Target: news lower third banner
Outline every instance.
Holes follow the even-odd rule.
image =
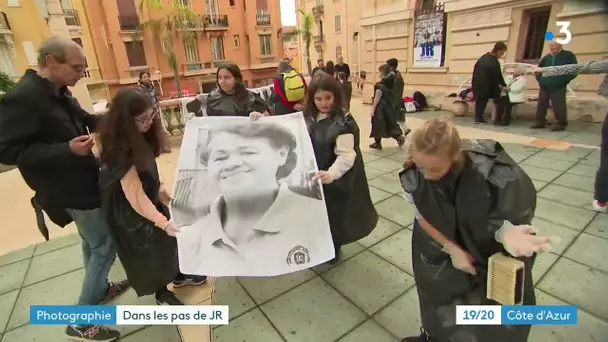
[[[229,323],[229,310],[227,305],[197,305],[175,306],[138,305],[130,306],[126,305],[110,306],[64,306],[43,305],[39,306],[30,306],[30,325],[67,325],[71,324],[84,325],[225,325]]]
[[[456,307],[456,324],[459,325],[576,325],[578,322],[577,307],[572,305],[518,305],[512,306],[486,305],[476,306],[460,305]]]

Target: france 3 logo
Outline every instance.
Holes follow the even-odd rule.
[[[567,44],[571,41],[572,37],[572,33],[571,33],[569,28],[571,23],[568,21],[557,21],[556,24],[560,29],[559,28],[559,33],[566,37],[560,38],[556,38],[555,41],[560,44],[562,45],[566,45]],[[550,32],[546,32],[545,37],[546,40],[554,40],[555,36],[552,32],[548,31]]]

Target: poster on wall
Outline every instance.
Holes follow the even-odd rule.
[[[445,36],[444,27],[445,29],[445,16],[443,11],[436,11],[432,12],[424,12],[416,16],[415,20],[414,33],[415,37],[414,46],[413,67],[441,67],[443,58],[443,44]]]

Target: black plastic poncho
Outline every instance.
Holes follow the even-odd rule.
[[[103,166],[100,172],[100,180],[102,208],[107,218],[110,229],[117,246],[117,253],[126,273],[128,280],[138,296],[142,296],[152,294],[162,289],[168,284],[174,280],[179,271],[178,266],[177,243],[174,237],[169,236],[150,221],[138,214],[132,207],[125,196],[120,181],[129,168],[114,168]],[[169,218],[170,214],[168,208],[160,202],[158,196],[160,185],[158,170],[155,162],[147,170],[138,172],[146,195],[150,198],[160,212]]]
[[[495,253],[504,252],[502,245],[495,241],[495,234],[506,219],[515,225],[530,224],[533,218],[536,205],[536,190],[531,180],[507,153],[499,143],[491,140],[465,141],[466,160],[460,168],[452,171],[440,181],[427,181],[415,165],[407,167],[399,174],[404,191],[412,195],[416,207],[421,216],[444,235],[471,254],[479,273],[475,276],[453,268],[449,255],[442,251],[442,247],[423,231],[415,220],[412,239],[412,258],[414,274],[419,297],[422,324],[431,337],[441,341],[464,342],[526,342],[530,331],[530,325],[506,326],[456,326],[456,305],[499,305],[486,297],[488,258]],[[526,266],[523,305],[535,305],[532,273],[534,257],[525,259]]]
[[[359,147],[359,129],[353,117],[349,114],[327,118],[320,121],[308,120],[308,126],[319,170],[326,170],[333,164],[337,157],[334,151],[337,137],[342,134],[353,134],[355,138],[355,150],[357,154],[353,167],[340,178],[329,184],[324,184],[323,188],[332,236],[336,247],[356,241],[369,235],[377,225],[378,216],[371,199],[362,157]]]

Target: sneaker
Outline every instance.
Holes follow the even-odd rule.
[[[175,305],[173,306],[186,305],[178,299],[173,292],[167,290],[159,294],[156,294],[155,297],[157,305]]]
[[[130,287],[128,280],[122,280],[124,281],[116,282],[108,282],[108,286],[104,295],[101,299],[99,303],[100,304],[102,304],[118,296],[127,291]]]
[[[430,337],[423,327],[421,327],[420,330],[420,335],[418,336],[414,336],[406,337],[401,340],[401,342],[433,342],[434,340],[430,338]]]
[[[486,124],[489,122],[486,120],[476,120],[475,119],[474,124]]]
[[[562,126],[556,126],[558,125],[554,126],[550,129],[550,131],[555,132],[565,131],[566,129],[566,127]]]
[[[111,329],[107,327],[99,325],[84,325],[80,326],[68,326],[66,329],[66,335],[71,339],[77,341],[117,341],[120,337],[119,331]]]
[[[594,210],[598,212],[602,212],[603,213],[608,212],[608,202],[600,202],[596,200],[594,200],[592,204],[593,211]]]
[[[185,286],[196,286],[204,284],[207,280],[207,276],[185,275],[181,274],[174,280],[173,281],[173,285],[176,289],[177,288]]]

